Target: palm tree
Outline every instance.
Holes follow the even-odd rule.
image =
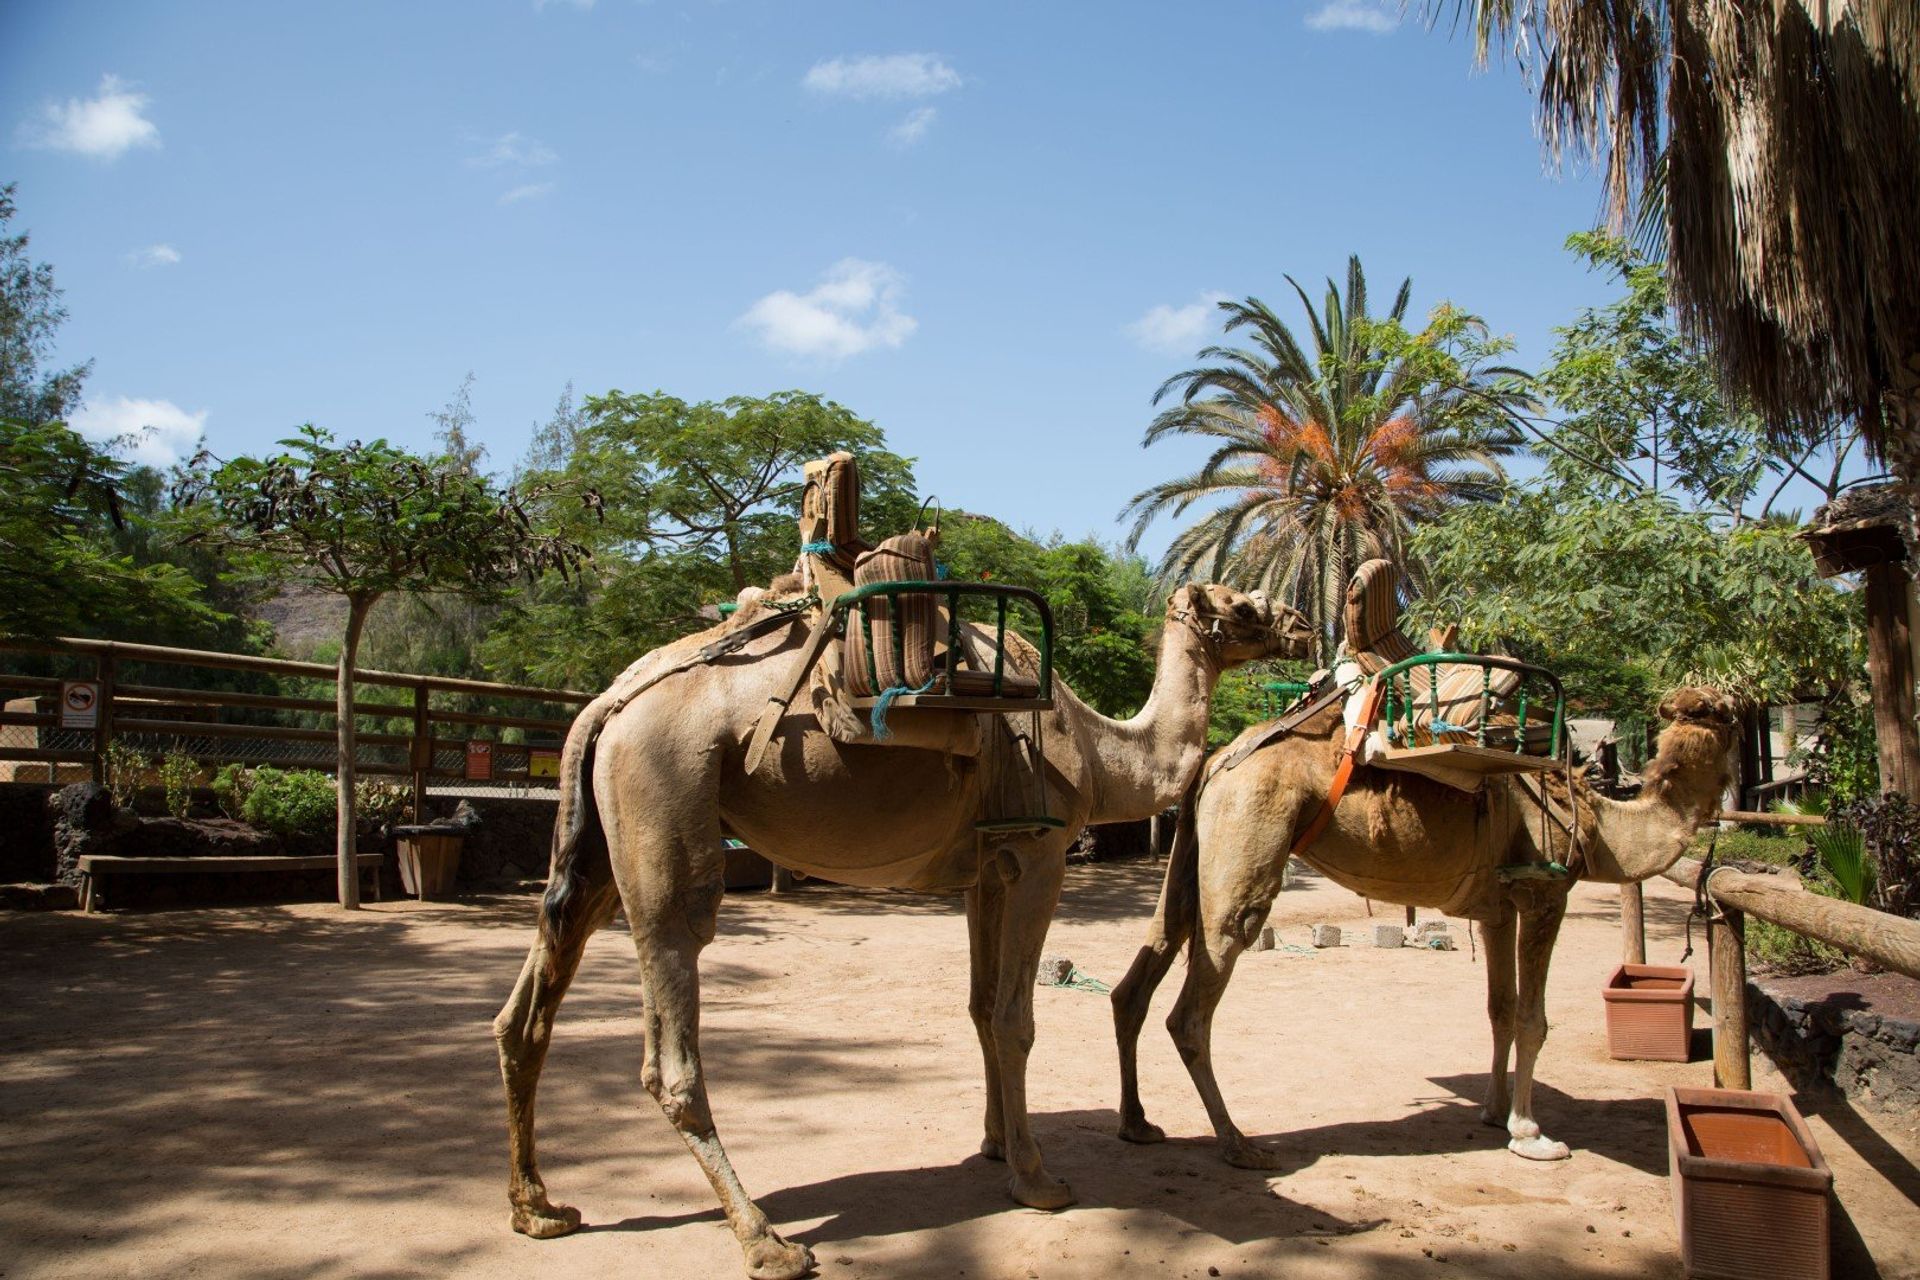
[[[1145,446],[1173,437],[1204,438],[1214,450],[1199,470],[1150,487],[1130,500],[1130,550],[1162,513],[1178,517],[1197,504],[1212,504],[1206,515],[1177,535],[1158,568],[1166,581],[1202,576],[1265,592],[1305,612],[1329,647],[1347,579],[1360,562],[1381,555],[1401,563],[1416,591],[1425,584],[1424,567],[1407,552],[1406,534],[1458,503],[1493,498],[1505,483],[1500,459],[1520,447],[1517,416],[1528,405],[1525,374],[1484,360],[1501,345],[1488,341],[1483,323],[1443,304],[1419,335],[1403,329],[1412,283],[1404,280],[1384,321],[1369,318],[1363,267],[1356,256],[1349,261],[1346,295],[1329,279],[1321,314],[1294,279],[1286,277],[1304,306],[1314,346],[1310,354],[1268,306],[1256,298],[1221,302],[1227,332],[1248,331],[1249,348],[1208,346],[1197,357],[1211,363],[1171,376],[1153,396],[1156,405],[1178,390],[1179,402],[1159,414],[1146,431]]]
[[[1823,439],[1837,420],[1854,418],[1904,482],[1920,514],[1920,221],[1920,3],[1896,0],[1450,0],[1470,20],[1483,61],[1493,43],[1511,41],[1523,66],[1537,73],[1543,130],[1550,152],[1592,155],[1601,162],[1615,223],[1633,216],[1664,242],[1682,323],[1713,350],[1728,388],[1756,407],[1781,435]],[[1449,0],[1428,0],[1434,14]]]

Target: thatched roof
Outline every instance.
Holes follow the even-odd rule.
[[[1664,199],[1671,280],[1683,325],[1712,345],[1728,384],[1784,430],[1818,435],[1834,415],[1858,415],[1871,435],[1902,428],[1882,418],[1882,399],[1890,390],[1917,398],[1905,431],[1920,431],[1920,55],[1920,4],[1913,0],[1455,0],[1471,7],[1483,55],[1493,38],[1509,39],[1539,84],[1541,113],[1550,150],[1592,154],[1601,161],[1614,214],[1622,223],[1643,198]]]

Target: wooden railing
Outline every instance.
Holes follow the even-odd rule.
[[[335,753],[315,746],[336,741],[333,665],[92,639],[20,640],[0,637],[0,652],[46,656],[73,670],[64,676],[0,673],[0,698],[52,698],[54,709],[0,713],[0,726],[32,728],[34,745],[0,743],[0,759],[85,766],[95,780],[105,781],[109,744],[118,741],[144,747],[177,747],[205,764],[239,761],[333,770]],[[489,743],[492,780],[511,785],[549,786],[555,779],[534,775],[534,753],[558,752],[576,710],[594,696],[578,691],[374,670],[357,670],[355,679],[370,690],[399,689],[412,696],[399,701],[355,700],[355,717],[387,722],[377,731],[357,733],[359,773],[409,778],[417,809],[430,782],[468,777],[465,761],[469,741]],[[169,667],[251,674],[274,686],[285,680],[320,682],[325,687],[297,695],[271,691],[186,686],[151,676],[135,681],[129,675]],[[59,699],[64,687],[78,679],[96,686],[98,696],[91,729],[64,728]],[[448,700],[528,703],[547,715],[445,706]],[[501,731],[510,729],[545,741],[501,742]],[[207,718],[183,718],[183,712],[203,710]],[[309,723],[284,723],[293,714]]]
[[[1699,859],[1684,857],[1662,875],[1687,890],[1702,892],[1710,904],[1707,932],[1710,960],[1715,1084],[1720,1087],[1745,1090],[1752,1086],[1746,1006],[1745,928],[1749,915],[1910,977],[1920,979],[1920,922],[1805,890],[1794,875],[1784,872],[1752,872],[1720,864],[1707,869]],[[1645,943],[1640,884],[1621,885],[1623,958],[1631,963],[1645,963]],[[1802,815],[1757,815],[1768,819],[1801,818],[1794,825],[1810,825]],[[1730,813],[1718,816],[1735,821],[1753,821],[1756,815]]]

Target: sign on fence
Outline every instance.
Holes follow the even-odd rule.
[[[467,740],[465,748],[465,776],[467,780],[482,781],[491,780],[493,773],[492,743],[478,740]]]
[[[61,688],[60,713],[59,724],[62,729],[94,729],[98,725],[100,686],[98,682],[86,681],[63,681]]]
[[[530,748],[528,754],[528,777],[533,778],[558,778],[560,774],[560,751],[552,749]]]

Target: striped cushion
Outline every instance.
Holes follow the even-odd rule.
[[[1465,664],[1446,664],[1436,669],[1440,672],[1437,693],[1439,719],[1447,725],[1470,731],[1477,730],[1483,710],[1483,690],[1488,691],[1496,702],[1517,690],[1521,678],[1519,673],[1501,668],[1486,668]],[[1433,698],[1422,695],[1415,698],[1414,722],[1417,729],[1430,728],[1435,718]],[[1463,742],[1473,740],[1474,732],[1452,733],[1441,731],[1436,740],[1443,742]]]
[[[850,614],[843,660],[843,677],[854,697],[875,696],[889,688],[921,689],[934,677],[934,642],[940,626],[936,598],[922,592],[899,596],[898,619],[888,596],[874,596],[863,602],[868,625],[862,626],[859,612]],[[892,538],[858,558],[854,572],[855,587],[889,581],[930,581],[936,578],[932,546],[925,534],[915,531]],[[896,642],[896,626],[902,631]],[[873,649],[868,650],[869,631]]]

